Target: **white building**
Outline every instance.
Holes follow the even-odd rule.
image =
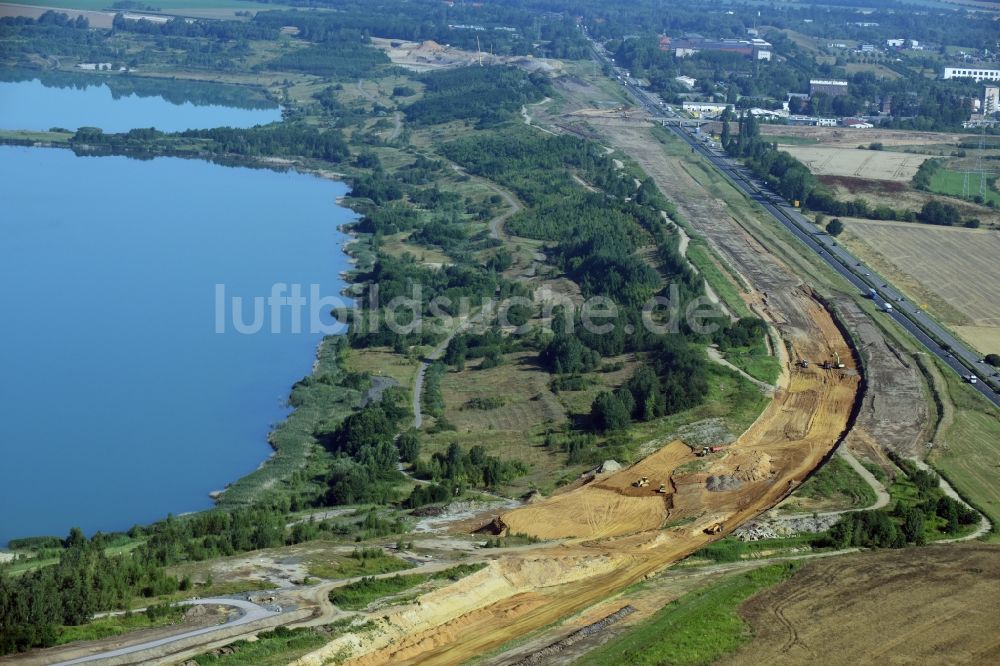
[[[983,90],[980,110],[985,116],[1000,111],[1000,86],[996,85],[985,84]]]
[[[901,38],[897,39],[886,39],[886,46],[892,48],[901,48],[904,46],[905,40]]]
[[[983,81],[1000,81],[1000,70],[994,69],[987,69],[979,67],[945,67],[942,76],[943,79],[961,78],[971,78],[978,82]]]
[[[684,101],[682,105],[683,110],[695,116],[705,115],[712,116],[720,115],[724,112],[726,108],[732,105],[721,103],[689,102]]]
[[[689,89],[693,89],[696,83],[696,79],[686,76],[679,76],[674,79]]]

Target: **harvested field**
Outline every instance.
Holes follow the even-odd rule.
[[[813,174],[820,176],[838,176],[855,177],[867,179],[906,182],[910,181],[920,166],[929,156],[923,155],[885,151],[860,150],[856,148],[796,145],[782,148],[804,163]],[[866,142],[867,138],[859,141]]]
[[[964,138],[968,138],[973,135],[966,134],[889,130],[876,128],[860,130],[836,127],[787,126],[780,125],[761,125],[762,136],[788,136],[815,139],[822,145],[852,148],[874,142],[879,142],[886,146],[911,146],[941,144],[956,144]],[[722,128],[717,126],[715,132]]]
[[[988,329],[1000,328],[1000,264],[996,261],[1000,253],[1000,236],[994,231],[941,227],[917,224],[848,219],[846,243],[907,293],[919,304],[925,305],[950,325],[977,327],[972,332],[981,345],[994,337]],[[985,353],[999,350],[978,348]]]
[[[805,566],[793,578],[746,601],[740,612],[751,626],[756,638],[719,663],[735,665],[751,664],[966,663],[997,663],[1000,659],[1000,614],[995,612],[996,599],[1000,598],[1000,548],[982,545],[954,545],[875,552],[815,561]]]

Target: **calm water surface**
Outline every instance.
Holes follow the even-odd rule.
[[[337,227],[354,216],[334,202],[347,189],[343,185],[300,174],[218,166],[206,162],[168,158],[140,161],[119,157],[76,157],[68,150],[0,147],[0,450],[0,545],[18,535],[65,534],[71,526],[107,531],[211,506],[207,493],[255,469],[270,452],[265,435],[287,412],[284,403],[291,384],[309,371],[321,334],[291,334],[287,316],[281,333],[237,334],[229,324],[227,334],[216,334],[215,284],[225,284],[229,296],[268,296],[274,282],[320,284],[323,295],[338,295],[343,285],[337,275],[348,267]]]
[[[104,84],[82,87],[62,87],[46,86],[37,79],[25,81],[0,81],[0,129],[43,130],[59,127],[74,131],[80,127],[98,127],[107,132],[122,132],[134,128],[154,127],[163,131],[178,131],[226,126],[235,127],[248,127],[282,120],[279,107],[267,109],[243,109],[220,105],[197,105],[187,101],[180,104],[171,102],[161,96],[140,96],[131,94],[115,98],[110,88]]]

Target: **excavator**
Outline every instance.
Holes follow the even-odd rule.
[[[649,485],[648,477],[642,477],[634,482],[632,486],[639,488],[645,487]]]

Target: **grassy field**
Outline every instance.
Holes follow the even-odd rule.
[[[359,632],[371,627],[370,623],[361,627],[351,626],[354,618],[344,618],[332,624],[319,627],[314,627],[291,629],[280,627],[272,631],[262,632],[252,641],[237,641],[227,646],[233,651],[225,654],[210,653],[197,656],[192,660],[200,666],[282,666],[330,641],[336,636],[350,630]]]
[[[964,181],[966,173],[949,169],[940,169],[933,175],[929,189],[933,192],[947,195],[960,196],[964,195]],[[992,201],[996,205],[1000,205],[1000,192],[996,188],[996,178],[980,174],[971,174],[969,178],[969,196],[979,195],[981,185],[985,189],[984,202]]]
[[[486,567],[485,563],[476,565],[458,565],[442,571],[429,574],[415,574],[378,578],[369,578],[332,590],[329,595],[331,603],[343,610],[362,610],[376,600],[402,592],[432,581],[453,581]]]
[[[785,145],[811,145],[819,143],[818,139],[811,137],[776,135],[768,135],[768,140]]]
[[[769,566],[738,574],[688,594],[669,604],[654,616],[620,638],[615,639],[586,655],[578,664],[590,666],[664,664],[682,665],[707,664],[736,649],[751,638],[748,628],[737,612],[739,605],[747,598],[790,577],[796,565],[789,563]]]
[[[740,318],[753,316],[740,294],[741,288],[735,278],[731,277],[721,269],[703,240],[693,239],[687,249],[686,255],[690,263],[697,269],[730,311]]]
[[[113,616],[97,619],[82,625],[61,627],[55,644],[60,645],[83,640],[95,640],[115,636],[142,629],[166,626],[179,622],[187,607],[172,607],[155,615],[152,620],[146,613]]]
[[[393,572],[412,568],[412,564],[398,558],[385,554],[379,549],[356,550],[352,555],[329,558],[311,558],[308,562],[308,573],[312,576],[333,580],[366,575],[374,575]]]
[[[957,491],[988,516],[994,526],[990,541],[1000,540],[996,526],[1000,524],[1000,430],[1000,419],[995,408],[990,405],[970,387],[962,383],[950,371],[944,373],[948,395],[943,397],[954,405],[953,420],[940,435],[929,461],[950,481]]]
[[[748,353],[746,354],[727,354],[727,360],[751,376],[767,383],[774,384],[777,380],[781,371],[780,361],[776,358],[765,353]]]
[[[876,497],[873,489],[843,460],[838,456],[833,456],[822,468],[795,491],[793,498],[806,498],[809,510],[817,510],[828,507],[843,508],[864,508],[875,503]],[[785,507],[789,508],[787,502]]]

